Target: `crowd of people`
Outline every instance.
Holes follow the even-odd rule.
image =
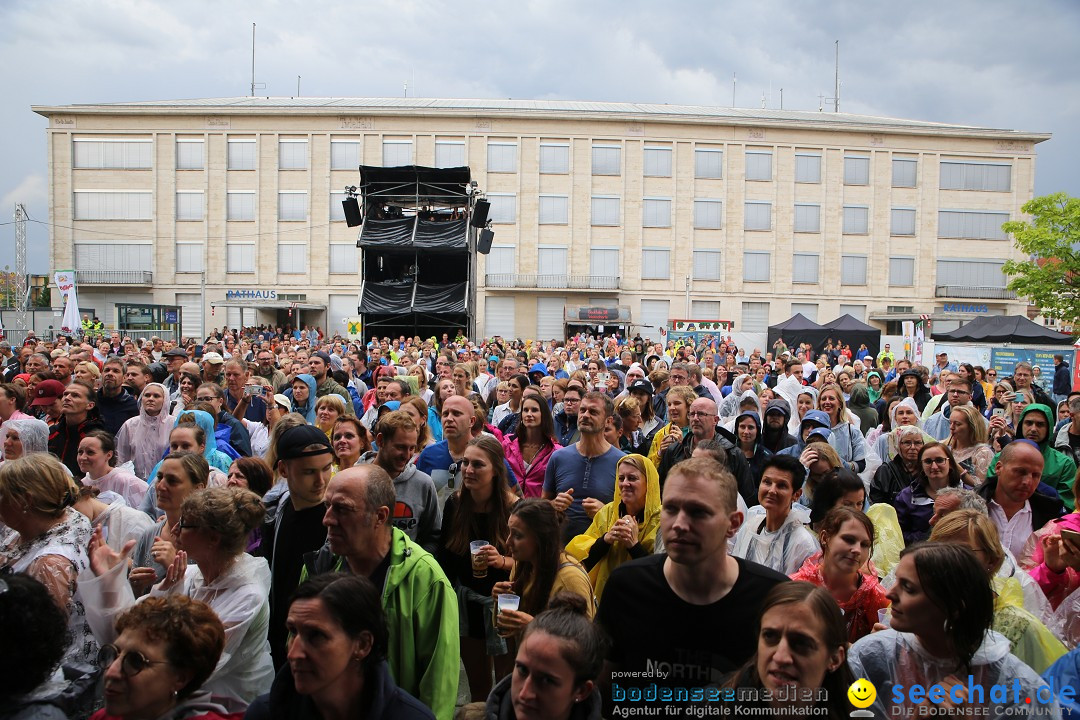
[[[1023,698],[1038,697],[1052,717],[1070,702],[1045,691],[1080,678],[1080,529],[1074,494],[1080,456],[1080,394],[1057,383],[1044,388],[1024,361],[1007,377],[939,355],[931,367],[831,340],[823,347],[740,348],[723,336],[680,342],[582,335],[555,342],[376,336],[363,343],[304,327],[219,330],[201,341],[130,340],[119,334],[0,346],[0,633],[10,667],[0,683],[0,718],[387,718],[592,719],[664,706],[676,717],[727,700],[768,713],[848,717],[850,683],[864,677],[879,689],[871,711],[885,718],[921,702],[896,688],[941,685],[946,708],[965,703],[1024,710]],[[1022,687],[1022,696],[991,694],[991,685]]]

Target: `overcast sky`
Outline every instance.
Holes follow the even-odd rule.
[[[785,109],[818,110],[820,94],[833,95],[834,41],[840,40],[841,111],[1053,133],[1053,139],[1037,146],[1036,195],[1062,190],[1080,196],[1080,44],[1080,2],[1069,0],[1010,2],[994,0],[918,0],[905,3],[784,0],[642,2],[613,0],[476,3],[394,0],[271,2],[115,0],[56,1],[4,0],[0,4],[0,68],[4,68],[0,124],[4,160],[0,174],[0,223],[10,221],[16,201],[25,203],[31,218],[48,221],[45,119],[31,112],[29,106],[249,95],[251,78],[251,23],[257,23],[256,81],[266,84],[260,95],[293,96],[300,75],[302,96],[401,96],[407,81],[409,96],[587,100],[732,105],[732,73],[737,76],[735,104],[742,107],[779,107],[781,87]],[[29,271],[48,272],[48,227],[30,223]],[[0,267],[14,264],[14,225],[0,225]]]

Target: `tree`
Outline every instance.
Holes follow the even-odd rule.
[[[1069,197],[1066,193],[1061,192],[1032,199],[1022,207],[1022,211],[1032,217],[1031,221],[1010,221],[1003,224],[1003,229],[1013,236],[1016,245],[1029,259],[1021,261],[1010,260],[1005,263],[1003,271],[1011,277],[1008,288],[1038,306],[1043,315],[1072,325],[1080,324],[1080,292],[1075,291],[1080,281],[1080,198]]]

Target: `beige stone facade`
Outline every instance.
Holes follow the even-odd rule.
[[[618,303],[629,307],[633,323],[650,335],[666,318],[731,319],[739,331],[758,332],[800,310],[824,323],[845,311],[888,330],[886,323],[929,314],[945,323],[983,313],[1023,313],[1026,305],[1007,292],[996,264],[1016,256],[1012,243],[994,230],[1034,195],[1035,146],[1049,135],[827,113],[616,104],[509,101],[237,98],[213,100],[33,108],[47,118],[52,268],[79,270],[80,301],[112,325],[115,303],[183,304],[189,334],[240,320],[240,309],[208,308],[234,290],[275,292],[280,306],[301,302],[300,321],[336,329],[355,312],[360,285],[356,232],[341,219],[338,193],[359,181],[355,165],[465,163],[493,203],[494,253],[477,257],[477,333],[552,337],[562,325],[562,306]],[[282,322],[288,315],[253,301],[244,323]],[[206,329],[198,326],[205,270]]]

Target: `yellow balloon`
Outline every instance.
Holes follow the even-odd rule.
[[[859,678],[848,688],[848,699],[855,708],[863,709],[868,707],[873,704],[876,698],[876,688],[872,683],[864,678]]]

